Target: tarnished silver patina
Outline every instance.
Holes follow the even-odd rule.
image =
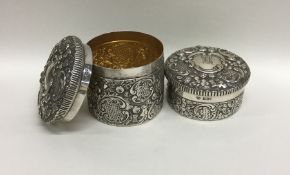
[[[244,88],[248,81],[250,76],[250,70],[246,62],[240,57],[233,53],[223,49],[211,47],[195,46],[197,47],[185,48],[174,53],[166,60],[165,67],[165,74],[169,82],[168,85],[168,102],[173,109],[182,115],[191,119],[206,120],[217,120],[227,118],[237,111],[241,105],[244,91]]]
[[[42,120],[48,123],[54,123],[58,121],[68,121],[72,120],[79,110],[85,97],[86,93],[89,83],[91,74],[92,66],[92,56],[91,49],[86,45],[81,42],[81,40],[74,36],[68,36],[61,40],[53,49],[44,68],[44,70],[41,74],[40,83],[40,88],[38,97],[39,113]]]
[[[89,110],[96,119],[107,124],[117,126],[131,126],[138,125],[151,120],[159,113],[163,106],[164,82],[164,66],[163,47],[160,41],[149,35],[137,32],[115,32],[102,35],[92,40],[88,43],[91,47],[93,51],[94,62],[93,69],[93,74],[88,92],[88,98]],[[154,58],[150,58],[152,53],[156,53]],[[107,65],[109,67],[100,66],[99,64]],[[146,59],[152,59],[145,63]],[[114,61],[117,54],[118,59]],[[103,59],[103,62],[99,61]]]
[[[129,126],[141,124],[154,118],[159,113],[162,108],[163,102],[164,76],[163,63],[163,59],[161,58],[158,66],[157,62],[154,70],[143,70],[147,68],[139,68],[134,71],[132,70],[124,70],[118,71],[118,77],[113,77],[114,73],[110,74],[105,71],[101,74],[93,74],[88,93],[89,107],[89,111],[100,121],[109,125],[124,126]],[[144,72],[142,76],[134,76],[143,71]],[[93,67],[93,70],[103,69],[104,68]]]
[[[89,112],[100,121],[107,124],[117,126],[129,126],[138,125],[150,120],[156,116],[161,110],[163,103],[164,75],[164,68],[163,47],[161,42],[153,36],[138,32],[125,31],[121,32],[114,32],[101,35],[93,39],[88,44],[83,44],[80,39],[74,36],[68,36],[61,40],[53,49],[41,75],[40,82],[40,89],[38,99],[40,118],[47,123],[55,123],[59,121],[70,121],[75,117],[81,106],[87,93],[88,97]]]

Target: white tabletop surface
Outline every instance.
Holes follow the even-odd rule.
[[[255,0],[217,0],[213,1],[205,0],[161,0],[157,1],[149,0],[98,1],[52,0],[43,1],[35,0],[0,0],[0,160],[0,175],[7,175],[122,175],[147,175],[151,174],[164,175],[290,175],[290,58],[290,2],[286,0]],[[54,44],[66,35],[76,35],[86,42],[96,36],[109,31],[131,30],[144,32],[156,36],[163,42],[165,49],[165,57],[177,50],[186,47],[198,45],[216,46],[230,50],[244,58],[251,68],[252,75],[246,90],[242,107],[233,117],[221,121],[211,122],[196,121],[181,117],[170,108],[166,100],[162,111],[155,119],[141,126],[123,128],[108,126],[97,121],[89,114],[86,102],[74,121],[70,123],[51,127],[44,125],[39,119],[37,107],[37,98],[40,74]]]

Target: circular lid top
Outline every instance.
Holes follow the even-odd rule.
[[[242,58],[231,52],[223,49],[211,47],[197,46],[196,47],[186,48],[175,52],[166,60],[165,65],[165,73],[167,78],[174,87],[179,88],[183,91],[194,94],[206,96],[220,96],[232,93],[241,89],[246,85],[249,79],[250,75],[250,70],[246,62]]]
[[[48,123],[54,123],[58,121],[63,120],[68,121],[74,118],[80,107],[85,96],[85,92],[87,89],[91,73],[92,56],[91,51],[88,47],[82,43],[80,39],[74,36],[68,36],[63,39],[57,44],[56,44],[51,53],[44,68],[44,70],[41,74],[40,83],[40,88],[38,97],[39,113],[42,120]]]

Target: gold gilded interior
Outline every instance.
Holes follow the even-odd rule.
[[[143,33],[135,32],[111,32],[113,33],[108,33],[97,37],[91,40],[88,44],[92,49],[93,55],[93,64],[104,67],[115,69],[122,69],[142,66],[150,63],[160,57],[163,52],[163,46],[159,40],[149,35]]]

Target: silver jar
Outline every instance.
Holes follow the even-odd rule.
[[[40,84],[40,89],[38,97],[39,111],[42,120],[48,123],[55,123],[61,121],[70,121],[75,117],[82,104],[87,94],[88,98],[89,110],[99,121],[110,125],[121,126],[129,126],[141,124],[152,119],[158,114],[161,109],[163,104],[164,70],[163,45],[159,40],[150,35],[138,32],[125,31],[123,32],[115,32],[104,34],[93,39],[87,44],[83,44],[80,39],[74,36],[68,36],[61,40],[53,49],[41,75]]]
[[[96,119],[106,124],[120,126],[128,126],[141,124],[154,118],[161,110],[163,103],[164,75],[164,68],[163,47],[160,41],[149,35],[137,32],[117,32],[102,35],[91,40],[88,44],[92,49],[94,62],[93,67],[93,72],[88,92],[88,98],[89,110]]]
[[[188,118],[193,119],[210,121],[223,119],[229,117],[237,111],[241,105],[244,92],[244,88],[248,81],[250,76],[250,70],[246,62],[240,57],[233,53],[223,49],[211,47],[196,46],[194,47],[186,48],[175,52],[165,61],[165,74],[168,80],[168,101],[171,107],[180,114]]]

